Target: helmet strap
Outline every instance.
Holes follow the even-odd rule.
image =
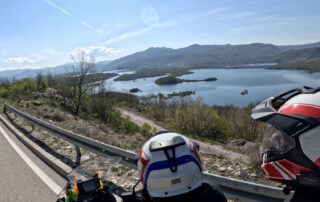
[[[167,148],[169,149],[164,149],[164,151],[168,161],[169,167],[172,172],[176,172],[177,170],[177,162],[175,154],[175,148]],[[170,157],[168,150],[171,150],[172,152],[172,157]]]

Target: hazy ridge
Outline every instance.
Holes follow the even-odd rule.
[[[117,69],[123,69],[136,70],[148,68],[188,67],[198,67],[200,66],[210,68],[226,68],[227,66],[231,66],[258,63],[268,63],[291,64],[297,62],[301,62],[298,64],[306,64],[300,61],[320,61],[320,42],[311,44],[297,45],[279,46],[271,44],[258,43],[239,45],[200,45],[196,44],[183,48],[175,49],[163,47],[152,48],[123,57],[113,61],[103,61],[95,63],[97,71],[101,71]],[[68,64],[55,67],[38,69],[9,70],[0,72],[0,78],[11,78],[13,77],[17,79],[28,77],[34,77],[39,73],[48,74],[46,73],[59,74],[66,73],[67,71]],[[309,68],[302,65],[299,69],[307,69]],[[286,65],[286,68],[290,69],[290,65]]]

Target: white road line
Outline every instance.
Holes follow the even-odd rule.
[[[43,182],[47,184],[47,185],[55,194],[59,194],[61,192],[62,188],[58,185],[48,176],[26,155],[15,143],[8,135],[3,129],[0,125],[0,131],[10,144],[12,147],[19,155],[25,162]]]

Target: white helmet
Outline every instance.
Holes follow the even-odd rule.
[[[144,144],[139,153],[138,170],[140,173],[140,178],[145,190],[147,190],[149,195],[152,197],[168,197],[182,194],[193,190],[202,185],[202,171],[201,162],[198,149],[195,143],[183,135],[177,133],[165,131],[156,134]]]

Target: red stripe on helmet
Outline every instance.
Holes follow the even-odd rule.
[[[201,166],[202,164],[201,159],[199,155],[199,152],[198,152],[196,147],[194,143],[192,143],[194,142],[190,140],[190,141],[192,145],[192,149],[190,151],[196,158],[198,161]]]
[[[266,162],[268,163],[264,163],[262,166],[263,175],[267,178],[281,180],[285,180],[284,176],[277,170],[275,166],[273,166],[271,162]]]
[[[280,109],[279,112],[288,114],[299,115],[309,116],[313,117],[318,118],[320,117],[320,106],[310,104],[300,103],[292,103],[294,104],[287,105],[287,106]]]
[[[315,162],[320,169],[320,156]]]
[[[289,180],[287,179],[294,180],[296,176],[297,175],[303,173],[313,172],[312,170],[305,168],[294,163],[284,159],[284,160],[277,161],[264,163],[262,166],[262,169],[264,176],[270,179],[283,180]]]
[[[140,149],[139,154],[140,157],[139,160],[141,163],[142,164],[141,173],[140,180],[141,178],[141,183],[144,184],[144,177],[147,165],[149,164],[150,160],[146,154],[144,153],[142,149]],[[144,159],[142,155],[143,152],[144,156],[146,156],[147,159]]]
[[[291,172],[296,175],[302,173],[313,172],[313,171],[309,169],[296,164],[287,160],[281,160],[277,162],[281,163],[280,164]]]

